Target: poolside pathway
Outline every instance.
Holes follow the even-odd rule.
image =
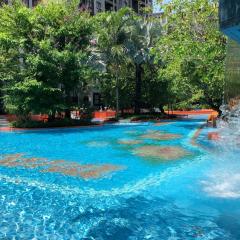
[[[6,116],[2,115],[0,115],[0,128],[5,128],[9,127],[9,123],[7,119],[6,120]]]

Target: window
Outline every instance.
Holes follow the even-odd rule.
[[[3,1],[0,0],[0,7],[4,5],[2,4],[8,4],[8,0],[1,0]]]
[[[97,0],[96,5],[96,10],[97,12],[101,12],[102,10],[102,6],[101,2],[98,2]]]
[[[29,7],[29,0],[23,0],[24,4],[26,4],[27,7]]]
[[[32,0],[32,7],[36,7],[39,2],[39,0]]]

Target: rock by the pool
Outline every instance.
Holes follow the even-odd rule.
[[[160,140],[170,140],[177,139],[181,138],[181,135],[178,134],[168,133],[157,131],[152,131],[142,135],[141,138],[145,139]]]
[[[136,149],[134,152],[136,155],[147,158],[152,158],[160,160],[166,160],[170,161],[171,160],[175,160],[180,159],[190,154],[184,149],[180,147],[174,146],[144,146]]]
[[[120,144],[127,145],[136,145],[141,143],[143,141],[139,140],[135,140],[125,139],[121,139],[117,142]]]
[[[24,154],[10,154],[4,156],[0,161],[0,166],[11,168],[16,168],[35,169],[43,173],[58,173],[66,176],[73,177],[77,177],[81,178],[85,180],[96,179],[104,177],[109,174],[118,171],[124,170],[127,167],[118,165],[110,164],[81,164],[77,162],[73,162],[65,160],[49,160],[51,159],[33,157],[29,158],[24,156]]]

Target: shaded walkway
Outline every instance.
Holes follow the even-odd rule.
[[[5,115],[0,115],[0,128],[4,128],[9,127],[9,122],[7,120]]]

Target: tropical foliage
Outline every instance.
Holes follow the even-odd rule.
[[[118,110],[133,109],[139,114],[141,108],[147,108],[153,111],[157,107],[163,112],[165,107],[171,104],[176,108],[186,108],[193,107],[197,104],[209,106],[218,110],[221,103],[224,84],[224,65],[226,40],[218,30],[218,8],[216,0],[173,0],[169,3],[162,4],[163,13],[161,17],[155,17],[148,14],[139,16],[130,9],[126,8],[121,9],[117,12],[104,12],[91,17],[89,13],[78,10],[78,1],[48,1],[39,5],[33,9],[29,9],[19,1],[15,0],[12,5],[0,7],[0,79],[1,93],[6,111],[16,114],[27,119],[30,113],[45,113],[54,118],[57,112],[65,112],[65,116],[70,117],[70,109],[81,107],[84,94],[90,89],[96,88],[100,89],[102,96],[102,105],[109,106]],[[166,23],[162,23],[162,17],[167,19]]]
[[[39,5],[32,11],[17,1],[11,6],[6,5],[0,9],[0,43],[1,59],[0,66],[1,78],[4,82],[4,101],[6,109],[11,112],[27,117],[30,112],[42,113],[46,113],[53,117],[57,111],[65,111],[69,116],[69,110],[72,105],[71,96],[72,92],[85,84],[91,71],[88,61],[91,52],[89,47],[93,29],[92,23],[87,13],[79,12],[75,4],[53,3]]]
[[[188,1],[190,0],[174,0],[162,6],[164,13],[168,20],[164,28],[165,34],[159,39],[159,44],[154,53],[164,62],[165,67],[159,71],[161,76],[171,81],[172,94],[171,99],[171,103],[185,102],[189,105],[195,102],[204,103],[217,110],[222,102],[224,83],[224,62],[226,50],[226,40],[219,30],[218,21],[218,1],[200,0]]]

